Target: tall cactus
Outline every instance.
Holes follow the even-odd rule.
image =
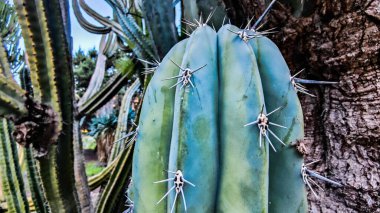
[[[4,102],[0,108],[0,115],[12,118],[15,122],[15,129],[14,134],[16,141],[24,145],[33,147],[34,153],[38,158],[38,167],[47,201],[53,211],[60,211],[75,212],[79,211],[79,202],[74,182],[73,157],[73,89],[70,47],[67,37],[69,25],[66,18],[66,5],[64,1],[55,0],[51,1],[36,1],[16,0],[15,4],[25,44],[33,89],[33,97],[19,86],[6,75],[9,71],[3,60],[1,66],[3,73],[0,77],[2,88],[0,96],[0,101]]]
[[[307,212],[306,193],[301,174],[303,159],[293,146],[303,138],[303,117],[296,91],[292,84],[289,69],[275,44],[258,32],[229,25],[223,26],[217,33],[201,22],[189,39],[176,45],[163,60],[147,89],[144,101],[139,125],[140,129],[134,155],[132,197],[135,210],[139,212],[183,212],[187,211],[196,212]]]

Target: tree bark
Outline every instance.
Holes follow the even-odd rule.
[[[277,27],[278,33],[269,37],[275,40],[286,59],[290,68],[294,73],[306,67],[303,78],[321,80],[336,81],[340,83],[333,86],[305,86],[318,97],[314,98],[300,94],[305,118],[305,138],[303,142],[306,148],[305,162],[321,160],[311,167],[316,171],[345,185],[341,189],[320,182],[325,191],[315,188],[319,198],[314,197],[309,191],[309,204],[311,212],[380,212],[380,72],[380,33],[379,29],[380,17],[380,0],[340,0],[334,1],[316,0],[311,14],[306,17],[297,18],[291,15],[291,10],[286,4],[276,3],[271,14],[267,17],[268,23],[265,28]],[[231,21],[238,26],[245,24],[247,19],[253,16],[257,17],[263,11],[264,5],[263,1],[236,0],[225,0]]]

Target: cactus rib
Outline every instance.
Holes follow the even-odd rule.
[[[264,101],[260,75],[255,55],[251,47],[238,36],[229,31],[240,31],[237,28],[230,25],[225,25],[219,30],[218,35],[219,60],[221,97],[220,100],[220,127],[221,167],[221,176],[219,188],[219,195],[217,205],[218,211],[233,212],[252,212],[252,210],[259,212],[268,212],[268,172],[269,146],[264,144],[264,148],[260,148],[258,141],[261,136],[257,128],[251,127],[243,127],[244,124],[256,119],[260,113],[265,113]]]
[[[265,37],[260,37],[250,40],[250,44],[254,50],[256,55],[260,73],[262,79],[265,103],[266,108],[271,111],[282,105],[282,108],[277,113],[272,115],[271,121],[282,125],[288,128],[277,128],[272,130],[287,146],[279,144],[274,144],[277,152],[270,151],[269,168],[269,212],[307,212],[307,203],[305,187],[299,174],[299,170],[303,162],[303,158],[297,152],[292,145],[303,139],[304,131],[302,110],[295,90],[291,84],[290,79],[290,72],[285,61],[276,45],[272,41]]]
[[[31,71],[31,78],[33,85],[35,102],[41,101],[45,104],[51,107],[56,115],[57,131],[54,137],[58,136],[58,141],[57,145],[50,146],[48,158],[39,159],[40,174],[43,182],[47,199],[52,209],[59,209],[63,211],[71,211],[75,212],[79,210],[78,199],[74,182],[73,159],[73,131],[72,133],[73,109],[72,105],[73,101],[72,74],[70,60],[69,47],[62,15],[66,8],[60,8],[65,6],[59,0],[41,1],[37,1],[17,0],[15,2],[24,39],[28,55],[28,60]]]
[[[184,51],[188,40],[184,40],[172,48],[160,64],[150,82],[145,93],[140,117],[139,128],[140,133],[138,136],[134,151],[133,164],[132,189],[133,195],[134,209],[139,212],[162,212],[166,211],[166,201],[157,207],[156,202],[167,192],[165,184],[153,186],[154,181],[165,179],[167,174],[162,170],[167,168],[169,157],[170,142],[173,118],[174,96],[175,90],[169,88],[175,83],[175,80],[162,81],[164,79],[178,74],[178,68],[169,59],[177,63],[181,63]],[[147,134],[151,129],[157,130]],[[158,151],[161,156],[157,155]]]
[[[9,124],[6,119],[2,118],[0,122],[0,150],[1,176],[3,187],[4,187],[3,192],[5,195],[9,208],[9,212],[29,212],[29,205],[26,198],[25,190],[23,181],[21,173],[21,169],[18,160],[16,143],[12,139],[10,133]]]

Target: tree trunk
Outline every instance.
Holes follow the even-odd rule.
[[[335,1],[317,0],[309,16],[300,18],[293,17],[288,6],[277,2],[267,19],[268,23],[265,28],[277,27],[278,33],[269,37],[275,40],[286,59],[290,68],[294,73],[306,67],[303,78],[321,80],[339,81],[339,84],[332,86],[305,86],[318,97],[314,98],[300,94],[305,117],[305,138],[303,142],[306,148],[305,162],[321,160],[311,167],[316,171],[345,185],[341,189],[319,182],[326,191],[314,188],[320,197],[316,198],[309,191],[310,212],[380,212],[380,96],[380,34],[379,30],[380,16],[380,0],[339,0]],[[264,5],[263,1],[243,0],[224,0],[233,23],[239,26],[252,16],[256,17],[263,11]]]

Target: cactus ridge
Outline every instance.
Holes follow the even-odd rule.
[[[306,212],[307,208],[305,187],[300,171],[303,160],[292,145],[303,138],[303,119],[302,112],[295,88],[292,86],[290,72],[278,48],[263,34],[252,34],[251,28],[241,29],[231,25],[225,25],[217,33],[206,25],[197,25],[183,49],[183,43],[175,46],[159,66],[148,88],[143,104],[142,115],[139,125],[141,129],[134,152],[131,198],[134,210],[144,212],[155,209],[156,212]],[[170,63],[178,71],[164,78],[161,71]],[[173,51],[178,50],[181,44],[182,50],[182,62],[173,59]],[[165,114],[164,121],[162,115],[163,111],[162,104],[170,105],[171,109],[169,114]],[[160,99],[161,107],[155,106]],[[167,94],[157,92],[169,90]],[[185,180],[197,186],[192,187]],[[167,142],[171,137],[169,149]],[[142,169],[150,168],[143,173]],[[169,92],[175,86],[175,91]]]

